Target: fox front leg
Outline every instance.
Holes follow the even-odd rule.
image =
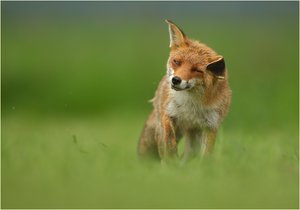
[[[184,152],[181,158],[181,165],[183,165],[191,159],[195,157],[200,153],[201,143],[202,136],[203,134],[201,130],[189,130],[186,134],[186,136]]]
[[[162,121],[162,129],[161,136],[159,139],[158,146],[159,154],[162,160],[169,159],[173,159],[177,157],[177,145],[175,132],[172,122],[168,116],[163,116]]]
[[[201,156],[206,156],[212,153],[214,148],[215,140],[216,140],[217,130],[215,129],[207,129],[203,131],[203,134],[201,140],[201,151],[200,149]]]
[[[188,161],[193,158],[198,156],[200,154],[202,157],[212,153],[215,141],[216,135],[216,130],[206,129],[202,130],[198,129],[194,130],[190,130],[188,131],[186,136],[185,147],[183,155],[181,159],[181,165],[183,165]]]

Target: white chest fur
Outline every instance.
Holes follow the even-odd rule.
[[[204,107],[201,103],[201,93],[194,93],[186,91],[179,91],[171,90],[171,98],[167,108],[167,111],[170,117],[174,117],[177,121],[179,126],[185,129],[200,128],[217,128],[219,123],[220,117],[218,113],[215,109],[211,108]]]

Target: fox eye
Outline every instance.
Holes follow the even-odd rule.
[[[191,69],[193,73],[194,72],[203,72],[199,69],[194,67],[194,68]]]
[[[181,63],[181,61],[174,59],[173,58],[173,61],[178,67]]]

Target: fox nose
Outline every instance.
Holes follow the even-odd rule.
[[[181,83],[181,81],[182,81],[180,77],[176,76],[175,75],[172,79],[172,83],[173,85],[177,85]]]

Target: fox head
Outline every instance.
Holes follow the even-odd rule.
[[[166,20],[169,26],[170,44],[171,49],[169,58],[167,64],[167,75],[172,89],[178,91],[185,90],[189,90],[201,88],[211,88],[218,83],[222,83],[227,77],[226,73],[225,62],[223,56],[219,55],[214,51],[206,45],[194,40],[189,39],[180,28],[170,21]]]

